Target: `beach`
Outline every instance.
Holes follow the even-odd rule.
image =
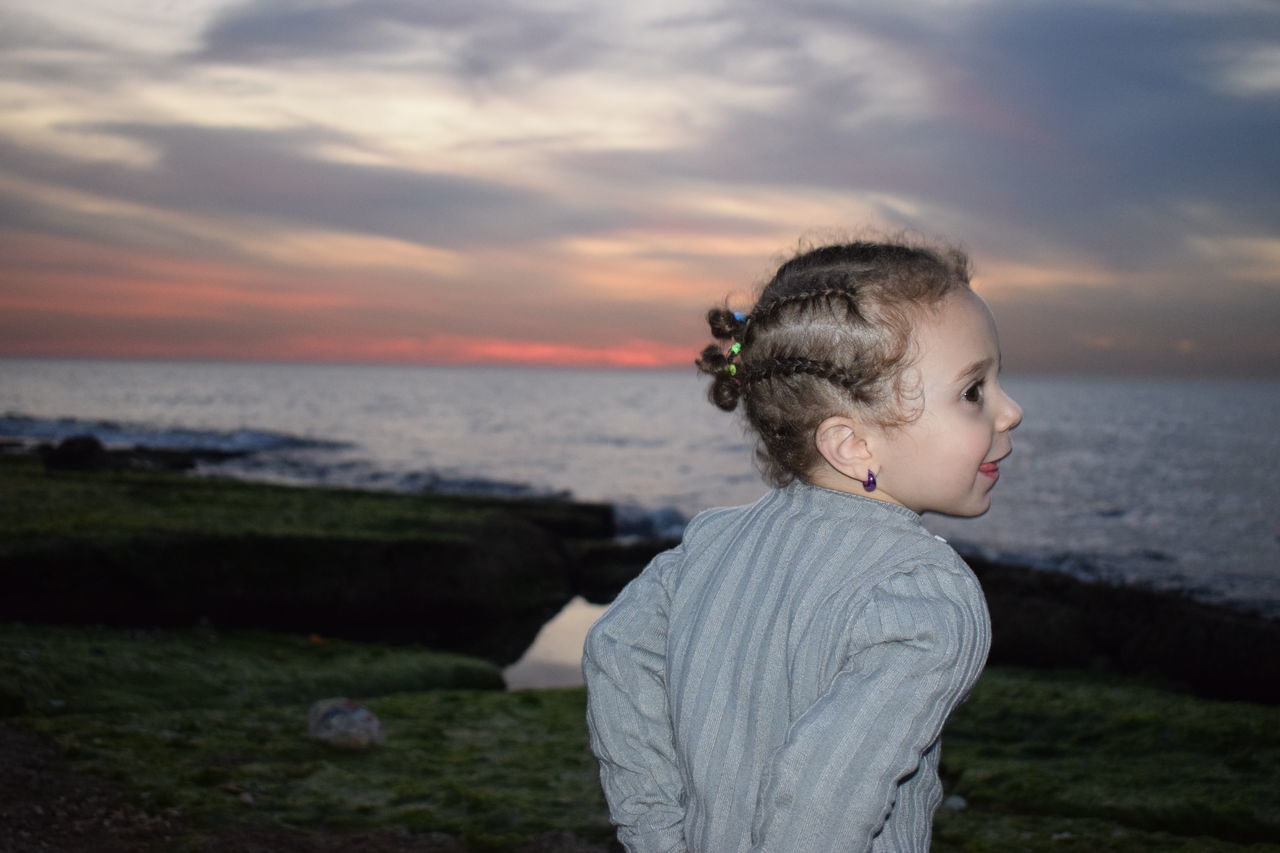
[[[621,372],[560,377],[633,402],[632,414],[584,427],[585,409],[542,422],[544,450],[529,462],[495,451],[491,469],[478,463],[475,446],[512,428],[497,406],[471,406],[423,373],[373,371],[400,380],[372,391],[352,379],[328,422],[295,385],[335,376],[318,367],[270,374],[277,391],[229,397],[213,380],[224,368],[175,367],[169,384],[128,386],[125,367],[86,376],[77,393],[43,410],[31,386],[5,384],[6,405],[0,569],[7,594],[0,620],[0,746],[9,757],[3,843],[22,850],[20,832],[50,838],[49,850],[177,850],[568,851],[608,851],[610,833],[585,740],[582,688],[575,686],[580,636],[618,588],[679,533],[703,487],[749,499],[761,486],[741,460],[747,444],[691,404],[678,435],[655,436],[638,416],[674,390],[698,390],[682,378]],[[1122,508],[1116,496],[1059,490],[1010,491],[1009,512],[949,536],[977,572],[991,605],[995,638],[988,672],[947,729],[943,779],[950,799],[936,821],[934,850],[1280,850],[1277,696],[1280,629],[1269,615],[1267,491],[1223,491],[1213,524],[1246,539],[1234,567],[1203,564],[1143,545],[1143,536],[1192,536],[1166,521],[1159,506]],[[333,754],[302,739],[307,704],[330,695],[355,696],[382,718],[388,741],[370,754]],[[1232,446],[1247,460],[1271,451],[1263,431],[1271,384],[1188,386],[1236,400],[1233,418],[1250,422]],[[1038,456],[1107,468],[1124,454],[1096,457],[1065,445],[1071,422],[1019,435],[1027,461],[1006,478],[1038,476]],[[57,443],[90,433],[102,439],[69,468],[49,461]],[[1056,520],[1007,536],[1007,529],[1032,509]],[[1040,550],[1026,543],[1060,527],[1077,538]],[[1170,418],[1153,445],[1187,435],[1186,416]],[[466,432],[469,442],[435,442],[442,427]],[[1173,476],[1149,459],[1132,470],[1146,476]],[[448,381],[474,388],[465,371],[445,371]],[[341,423],[366,410],[359,429]]]

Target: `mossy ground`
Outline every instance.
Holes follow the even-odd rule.
[[[603,841],[610,834],[603,803],[596,790],[595,771],[586,754],[582,691],[501,693],[442,691],[388,695],[365,700],[385,725],[386,744],[367,752],[340,751],[304,737],[307,705],[269,705],[235,711],[213,709],[127,714],[78,715],[29,721],[37,731],[53,735],[77,770],[130,785],[144,808],[177,810],[196,826],[284,826],[312,831],[355,832],[398,827],[414,833],[441,832],[463,838],[478,849],[503,849],[557,828]]]
[[[0,624],[0,716],[30,713],[41,715],[78,714],[111,711],[147,712],[195,708],[238,709],[342,694],[355,690],[366,696],[445,688],[501,689],[504,685],[500,671],[490,663],[468,657],[419,649],[263,632],[222,632],[211,630],[129,630]]]
[[[53,737],[76,771],[123,783],[146,810],[176,809],[197,833],[263,827],[346,833],[395,829],[418,833],[449,833],[475,850],[507,850],[554,829],[603,845],[611,834],[586,739],[582,689],[527,691],[429,690],[412,675],[430,669],[432,655],[418,650],[339,643],[316,647],[302,639],[269,634],[212,635],[198,631],[146,635],[104,629],[7,626],[0,633],[0,678],[19,685],[26,713],[7,722]],[[944,774],[948,792],[966,798],[965,809],[939,811],[935,851],[1191,851],[1280,850],[1280,708],[1206,701],[1104,676],[992,668],[950,723],[945,739]],[[308,703],[336,692],[360,699],[380,716],[387,743],[368,752],[341,752],[304,737]],[[235,672],[235,690],[211,687],[209,671]],[[333,665],[330,681],[299,672]],[[194,665],[206,653],[209,667]]]
[[[939,812],[935,849],[960,851],[1049,850],[1109,851],[1142,850],[1214,851],[1246,848],[1280,850],[1280,708],[1243,703],[1210,701],[1168,691],[1139,681],[1089,673],[998,668],[987,670],[969,701],[952,717],[944,736],[943,771],[948,791],[966,798],[966,810]]]

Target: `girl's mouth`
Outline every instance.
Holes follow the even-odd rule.
[[[991,462],[986,462],[979,466],[979,472],[995,481],[999,478],[999,466],[998,462],[993,461]]]

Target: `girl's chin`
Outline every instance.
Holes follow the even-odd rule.
[[[988,494],[953,509],[940,509],[931,511],[940,514],[963,518],[973,518],[985,514],[991,507],[991,500]]]

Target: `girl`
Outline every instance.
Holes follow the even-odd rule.
[[[989,622],[980,586],[960,557],[919,522],[924,511],[974,517],[986,511],[1021,410],[999,385],[1000,354],[991,313],[969,286],[966,257],[958,251],[888,243],[858,242],[812,249],[783,264],[747,316],[716,308],[708,314],[712,334],[728,346],[704,349],[697,366],[714,377],[710,399],[725,411],[743,405],[764,475],[776,488],[751,506],[706,511],[690,522],[681,545],[656,557],[589,632],[584,659],[591,743],[619,838],[628,851],[694,851],[698,853],[928,850],[933,813],[941,798],[938,743],[942,725],[979,676],[989,646]]]

